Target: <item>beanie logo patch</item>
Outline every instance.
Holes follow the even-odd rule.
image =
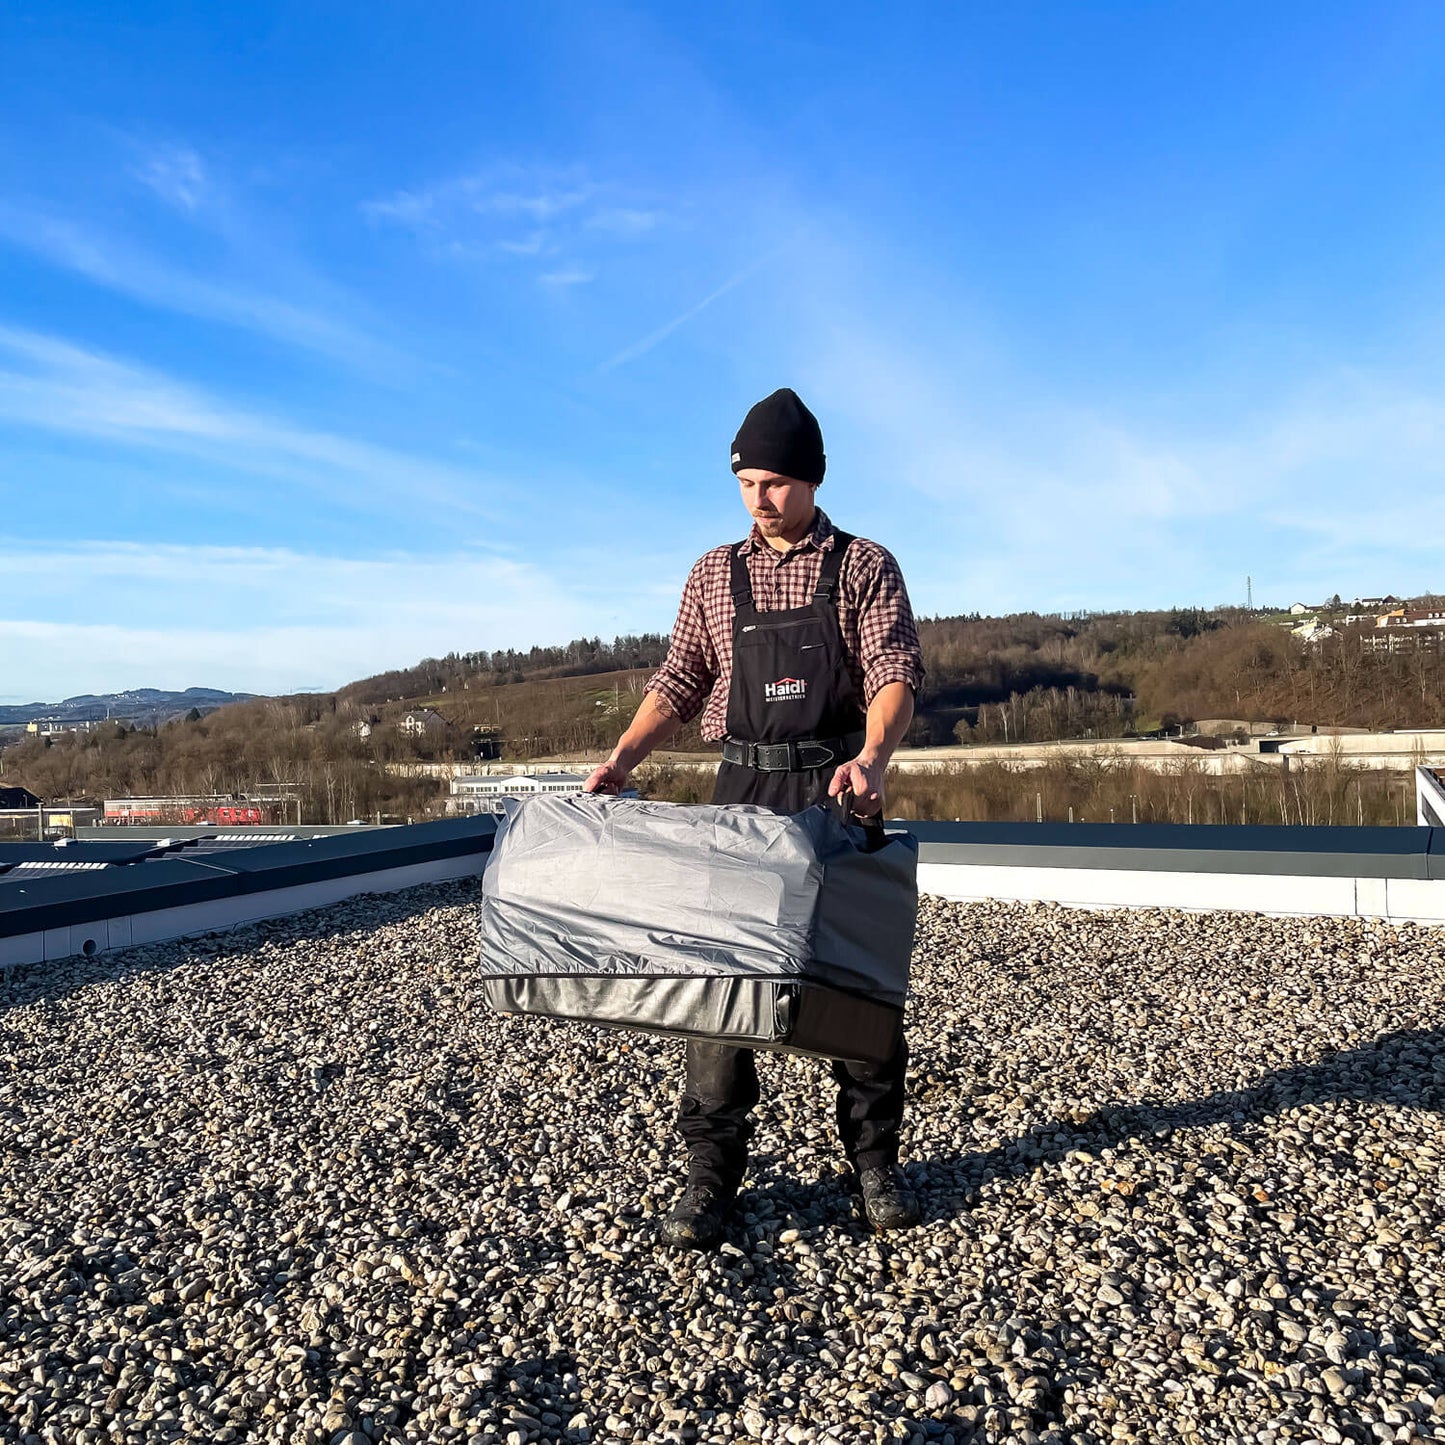
[[[740,452],[733,452],[731,458],[731,463],[736,464],[742,460]]]
[[[806,697],[807,683],[805,679],[786,677],[773,682],[767,683],[764,688],[765,701],[770,702],[800,701]]]

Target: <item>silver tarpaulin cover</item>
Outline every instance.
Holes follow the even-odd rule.
[[[747,805],[684,806],[590,795],[543,796],[510,805],[483,879],[480,958],[485,997],[494,1008],[866,1061],[890,1058],[901,1022],[916,916],[916,840],[896,831],[877,849],[822,806],[789,817]]]

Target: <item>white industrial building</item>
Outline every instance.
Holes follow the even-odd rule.
[[[582,792],[586,775],[563,771],[552,772],[501,776],[473,775],[456,777],[452,781],[449,811],[457,814],[503,813],[502,801],[507,798],[520,799],[544,793],[568,794]]]

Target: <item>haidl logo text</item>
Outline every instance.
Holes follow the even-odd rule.
[[[806,696],[807,680],[795,678],[784,678],[764,685],[765,701],[771,702],[800,700]]]

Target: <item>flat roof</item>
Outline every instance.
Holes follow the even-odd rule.
[[[18,1364],[6,1399],[37,1437],[73,1438],[81,1412],[105,1438],[157,1433],[145,1369],[160,1348],[185,1434],[257,1439],[275,1424],[272,1393],[250,1390],[258,1354],[281,1375],[292,1435],[524,1440],[781,1438],[797,1421],[814,1440],[1068,1438],[1124,1428],[1136,1439],[1358,1437],[1363,1415],[1426,1423],[1441,1386],[1445,997],[1439,934],[1334,920],[925,903],[914,960],[904,1172],[924,1207],[919,1227],[874,1237],[859,1219],[833,1123],[827,1064],[769,1057],[749,1169],[719,1252],[685,1256],[660,1249],[657,1230],[685,1180],[672,1120],[685,1051],[679,1041],[489,1013],[476,996],[474,882],[368,898],[211,938],[15,970],[4,980],[4,1122],[21,1146],[0,1151],[0,1198],[9,1202],[7,1327]]]

